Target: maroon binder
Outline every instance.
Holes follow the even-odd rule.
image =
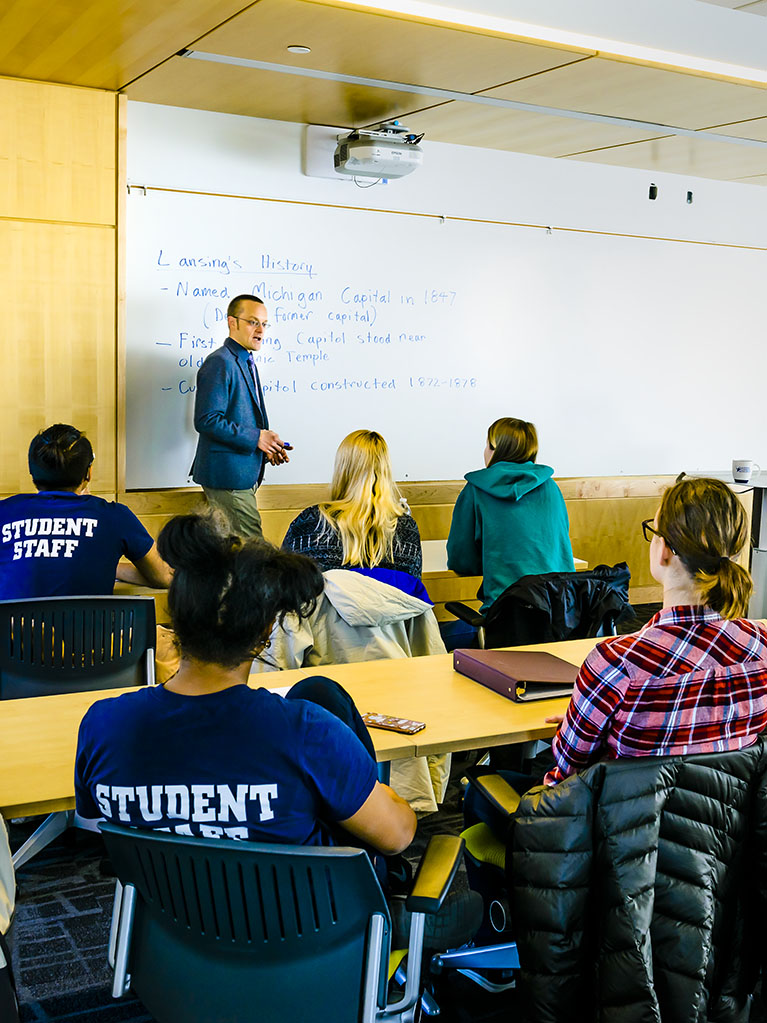
[[[464,675],[509,699],[518,702],[566,697],[570,697],[580,668],[549,653],[537,651],[476,650],[458,648],[454,652],[454,669]]]

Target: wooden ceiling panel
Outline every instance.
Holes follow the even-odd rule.
[[[148,0],[5,0],[0,6],[0,75],[117,90],[246,7],[247,0]]]
[[[585,152],[570,158],[577,160],[680,174],[686,174],[723,180],[734,180],[753,175],[767,174],[767,148],[755,148],[708,141],[704,139],[676,136],[593,152]]]
[[[762,186],[767,186],[767,174],[762,175],[752,175],[734,179],[736,182],[744,184],[752,184]]]
[[[532,79],[486,91],[490,95],[538,104],[698,129],[715,124],[762,116],[767,112],[767,89],[731,83],[662,69],[595,57],[557,69]]]
[[[374,13],[327,6],[301,0],[263,0],[197,42],[194,49],[215,53],[358,76],[471,92],[530,76],[581,59],[594,51],[538,46],[495,36],[422,23]],[[298,44],[311,47],[311,54],[294,55],[287,52],[287,45]]]
[[[640,131],[634,128],[608,125],[592,122],[458,102],[452,102],[420,112],[403,114],[403,119],[411,131],[425,132],[428,141],[455,142],[466,145],[505,150],[549,157],[560,157],[590,149],[601,148],[654,137],[653,133]]]
[[[762,141],[767,141],[767,117],[715,126],[710,130],[721,135],[727,135],[735,137],[755,139]]]
[[[205,62],[183,57],[176,57],[126,89],[128,99],[302,123],[327,124],[351,128],[398,116],[402,111],[422,105],[423,97],[408,93],[396,92]]]

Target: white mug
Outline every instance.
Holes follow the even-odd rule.
[[[734,482],[739,483],[747,484],[751,481],[752,475],[757,475],[761,470],[760,466],[752,460],[732,460],[732,474]]]

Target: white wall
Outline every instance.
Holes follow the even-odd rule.
[[[133,183],[223,193],[402,210],[588,230],[759,246],[767,245],[767,188],[673,174],[665,174],[425,141],[424,167],[409,177],[361,191],[352,181],[309,178],[300,173],[303,125],[133,102],[128,104],[128,179]],[[658,199],[647,200],[649,183],[658,184]],[[694,191],[694,204],[686,204],[686,191]]]

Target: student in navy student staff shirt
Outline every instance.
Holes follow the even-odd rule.
[[[17,495],[0,501],[0,599],[17,599],[46,596],[111,595],[117,574],[126,581],[166,588],[170,580],[170,571],[160,557],[150,535],[130,509],[90,494],[88,490],[93,459],[92,447],[85,434],[68,425],[56,424],[39,433],[32,441],[29,450],[29,468],[38,493]],[[124,554],[134,564],[118,569],[118,563]]]
[[[285,698],[247,685],[252,659],[263,649],[275,620],[285,613],[309,614],[322,587],[322,574],[312,559],[282,551],[260,541],[220,535],[208,519],[192,515],[175,517],[164,527],[158,542],[160,552],[175,571],[168,595],[168,606],[181,654],[181,668],[164,686],[142,688],[92,705],[81,723],[75,769],[76,806],[79,816],[188,835],[300,844],[328,843],[340,834],[352,837],[385,854],[399,854],[412,840],[416,823],[413,811],[392,789],[378,782],[372,743],[350,697],[333,680],[321,678],[302,680]]]

